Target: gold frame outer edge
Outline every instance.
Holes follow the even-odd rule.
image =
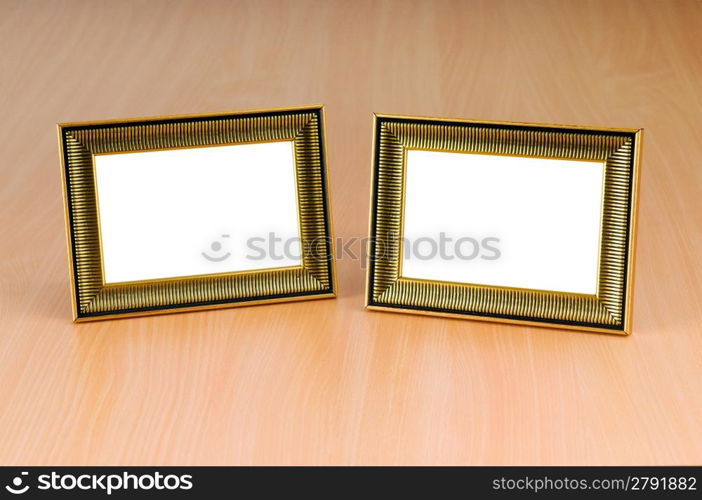
[[[500,299],[506,299],[500,292],[509,288],[480,285],[435,283],[429,282],[421,294],[437,297],[437,286],[453,285],[454,293],[469,294],[477,289],[492,290],[493,312],[473,311],[467,308],[457,311],[428,306],[424,299],[424,307],[412,303],[419,291],[405,289],[396,294],[392,301],[385,301],[373,290],[377,280],[375,272],[378,264],[374,254],[374,242],[368,241],[368,261],[366,279],[365,307],[371,310],[477,320],[624,335],[630,334],[632,324],[634,276],[641,157],[643,129],[540,124],[536,123],[437,118],[374,113],[369,222],[369,233],[371,240],[377,237],[378,206],[380,198],[376,199],[382,177],[398,166],[388,166],[391,152],[383,148],[383,122],[392,121],[425,126],[414,143],[401,142],[402,157],[406,148],[478,153],[485,154],[494,150],[438,147],[438,142],[445,144],[447,131],[430,133],[433,126],[478,128],[482,125],[496,131],[502,128],[527,133],[535,131],[551,134],[584,134],[595,136],[599,132],[610,137],[621,135],[622,143],[603,157],[593,156],[591,151],[578,150],[571,141],[561,141],[571,145],[566,158],[605,161],[605,184],[609,174],[609,182],[603,193],[603,219],[600,238],[600,265],[597,296],[589,296],[556,292],[523,290],[533,296],[523,295],[518,299],[523,303],[541,302],[571,296],[581,299],[605,300],[606,306],[617,305],[609,288],[618,284],[621,300],[619,316],[609,322],[563,320],[546,314],[531,317],[527,315],[520,316],[506,315],[500,309]],[[616,220],[618,229],[625,223],[624,246],[620,235],[618,240],[605,233],[614,226],[605,226],[605,218]],[[388,266],[388,261],[380,263],[391,276],[390,282],[401,285],[408,280],[392,274],[392,266],[399,271],[399,261]],[[614,257],[622,268],[619,273],[610,263],[603,266],[603,250],[610,260]],[[626,200],[625,221],[616,205]],[[390,204],[396,213],[402,210],[401,204],[391,200]],[[626,196],[622,196],[622,173],[626,174]],[[539,150],[539,154],[522,156],[543,157],[556,156]],[[568,304],[571,315],[579,313],[577,305]],[[403,178],[406,165],[402,160],[399,178]],[[404,184],[402,184],[400,197],[404,199]],[[599,282],[604,278],[609,281],[601,286]],[[389,200],[383,199],[383,205],[387,206]],[[604,312],[600,310],[600,317],[605,317]]]
[[[300,107],[64,123],[57,124],[68,257],[69,261],[73,320],[79,322],[137,316],[337,297],[337,287],[324,113],[324,105]],[[304,254],[302,267],[280,268],[157,280],[105,286],[102,279],[101,250],[99,244],[99,229],[95,191],[93,155],[108,152],[127,152],[257,142],[260,137],[294,141],[295,151],[296,185],[301,234],[309,241],[323,241],[321,247],[328,258]],[[102,292],[114,295],[100,303]],[[100,270],[94,265],[100,261]]]

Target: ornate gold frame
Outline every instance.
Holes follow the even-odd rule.
[[[605,129],[589,127],[411,117],[375,114],[370,219],[370,239],[366,297],[366,308],[376,310],[404,312],[622,334],[631,333],[633,279],[637,205],[643,129]],[[605,163],[603,209],[600,244],[598,292],[590,295],[411,279],[401,277],[401,250],[405,178],[405,153],[407,149],[438,150],[442,151],[601,161]]]
[[[58,132],[71,279],[74,322],[121,317],[332,297],[337,294],[326,154],[323,105],[307,107],[210,114],[58,124]],[[94,155],[103,154],[236,144],[291,140],[294,146],[299,219],[303,252],[302,266],[115,284],[106,285],[103,278],[98,210],[94,172]],[[314,246],[315,252],[303,251]]]

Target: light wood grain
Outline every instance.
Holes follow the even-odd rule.
[[[702,3],[697,1],[492,1],[74,2],[6,1],[0,2],[0,94],[2,153],[0,168],[0,464],[698,464],[702,462],[702,330],[702,163]],[[372,112],[645,128],[633,335],[622,337],[363,311],[364,271],[357,260],[339,260],[339,299],[73,325],[70,320],[69,284],[55,127],[55,122],[303,105],[325,103],[335,232],[344,238],[366,236],[370,172]]]

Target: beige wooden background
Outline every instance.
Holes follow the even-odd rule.
[[[702,460],[702,264],[702,3],[698,1],[369,1],[47,2],[0,1],[0,251],[0,464],[700,464]],[[69,286],[55,122],[303,105],[325,103],[335,231],[342,237],[366,236],[373,112],[645,128],[633,336],[623,337],[363,311],[364,270],[348,257],[339,261],[339,299],[73,325],[70,320]]]

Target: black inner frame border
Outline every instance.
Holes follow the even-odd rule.
[[[373,152],[372,185],[371,231],[369,255],[369,279],[367,305],[401,310],[422,311],[478,317],[495,318],[528,322],[591,328],[600,328],[615,331],[621,331],[627,321],[626,297],[628,286],[628,272],[624,273],[622,293],[622,321],[620,325],[616,325],[566,320],[558,320],[528,316],[478,312],[443,308],[393,304],[376,301],[373,297],[373,285],[375,278],[375,261],[377,221],[378,184],[380,160],[381,130],[383,123],[397,123],[427,125],[445,125],[472,128],[485,128],[545,132],[549,133],[556,132],[590,135],[601,135],[626,137],[632,141],[632,153],[629,166],[631,174],[628,180],[628,188],[625,255],[624,260],[624,269],[629,270],[630,242],[632,219],[631,210],[633,191],[635,152],[637,146],[635,133],[562,127],[551,127],[543,125],[503,124],[455,121],[448,119],[409,118],[376,116],[375,132]]]
[[[126,125],[135,126],[198,122],[221,119],[269,117],[274,116],[286,116],[313,113],[317,114],[318,124],[317,134],[320,147],[320,159],[322,200],[325,232],[329,242],[327,265],[327,271],[329,278],[329,288],[325,290],[287,293],[207,301],[191,302],[178,304],[119,309],[109,311],[85,313],[76,310],[76,318],[82,318],[106,316],[154,311],[171,310],[220,305],[225,304],[321,295],[335,294],[335,279],[332,259],[333,255],[330,213],[328,201],[328,187],[326,153],[326,145],[324,141],[324,114],[321,107],[309,107],[290,110],[232,113],[180,118],[147,119],[134,121],[69,126],[63,127],[61,135],[66,193],[66,203],[68,211],[68,221],[70,236],[72,269],[75,288],[75,303],[79,305],[78,272],[75,243],[75,232],[73,220],[72,191],[69,173],[69,162],[66,136],[70,131],[113,128]]]

